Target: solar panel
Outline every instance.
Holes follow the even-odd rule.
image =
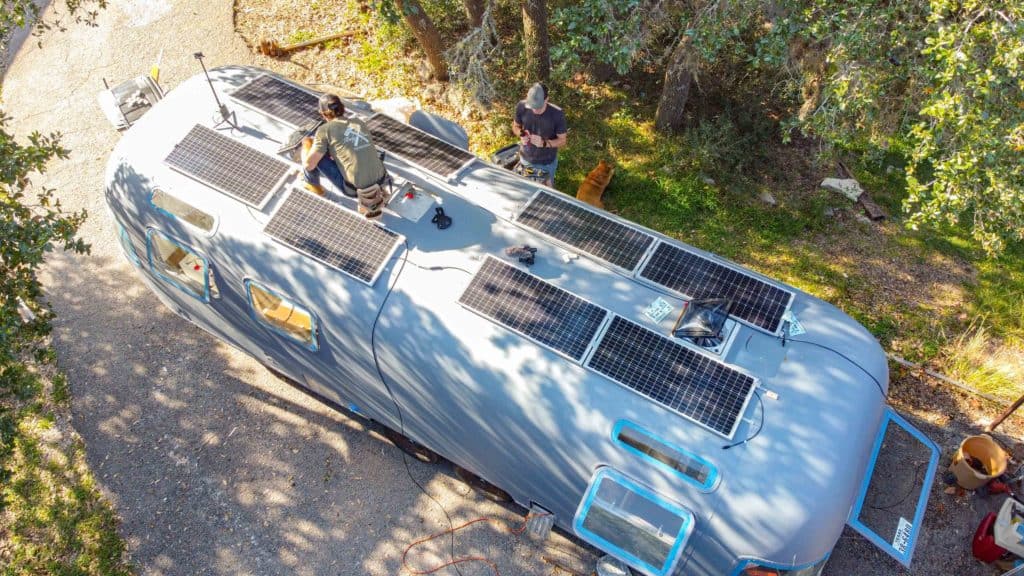
[[[370,285],[374,284],[383,267],[402,240],[401,236],[370,222],[363,217],[334,203],[304,191],[293,190],[265,227],[264,232],[276,240]]]
[[[578,205],[559,195],[542,191],[533,197],[517,218],[518,222],[548,236],[619,267],[631,271],[636,267],[654,240],[652,236],[606,216]]]
[[[318,112],[318,95],[277,77],[266,74],[262,74],[232,93],[232,97],[247,106],[279,119],[296,127],[321,119]]]
[[[731,438],[748,401],[757,384],[756,379],[621,317],[615,316],[587,363],[588,367],[723,436]]]
[[[379,113],[371,117],[366,123],[376,146],[417,165],[445,179],[450,179],[476,158],[468,151],[456,147],[427,133]]]
[[[571,293],[494,258],[488,257],[459,300],[461,304],[496,322],[576,361],[580,361],[607,314],[605,310]]]
[[[792,293],[751,276],[675,246],[661,242],[641,271],[640,276],[692,298],[727,298],[733,301],[731,315],[774,334],[778,329],[793,297]]]
[[[262,209],[271,195],[280,186],[291,167],[283,161],[254,149],[204,126],[195,125],[189,133],[179,142],[164,160],[170,167],[258,209]]]

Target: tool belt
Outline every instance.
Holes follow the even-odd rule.
[[[360,188],[356,190],[359,212],[369,218],[374,218],[381,214],[385,199],[384,191],[381,185],[378,183],[364,188]]]

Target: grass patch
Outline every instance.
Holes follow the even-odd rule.
[[[45,363],[52,361],[52,350],[22,364],[10,365],[0,376],[0,576],[43,574],[59,576],[98,575],[131,575],[131,569],[124,560],[125,544],[117,532],[118,521],[112,507],[101,497],[86,464],[83,444],[76,438],[69,438],[70,426],[57,426],[56,418],[69,419],[67,382],[64,376]]]

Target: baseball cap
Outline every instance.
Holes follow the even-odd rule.
[[[529,90],[525,102],[527,107],[531,109],[538,109],[543,106],[545,101],[544,88],[540,82],[533,84]]]

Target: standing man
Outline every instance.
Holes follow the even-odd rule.
[[[518,102],[512,127],[515,134],[520,137],[520,162],[523,167],[544,171],[543,183],[548,186],[553,186],[557,162],[558,149],[567,143],[567,128],[565,115],[561,108],[548,102],[548,91],[545,85],[538,82],[529,89],[525,100]]]
[[[303,149],[303,172],[307,189],[319,195],[325,195],[319,179],[322,173],[342,193],[351,197],[360,197],[360,211],[370,217],[379,215],[379,202],[373,201],[376,196],[384,197],[380,187],[386,177],[384,165],[371,139],[370,132],[363,122],[355,118],[346,119],[344,106],[339,97],[333,94],[324,94],[318,101],[319,112],[326,122],[317,129],[313,138],[304,140]]]

